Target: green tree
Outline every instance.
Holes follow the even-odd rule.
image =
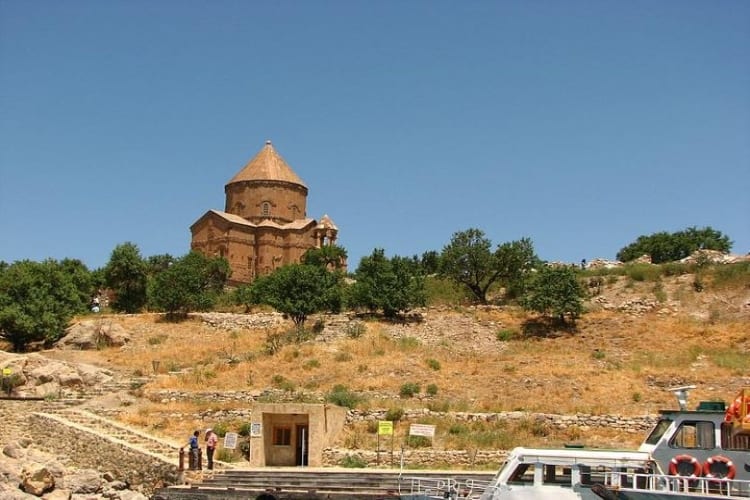
[[[358,267],[354,274],[356,282],[349,287],[349,306],[354,307],[363,307],[372,312],[382,310],[385,316],[391,318],[395,317],[401,312],[406,312],[415,307],[424,305],[426,301],[424,278],[417,263],[412,259],[397,256],[390,259],[386,257],[383,249],[375,249],[371,255],[362,258]]]
[[[115,291],[115,298],[111,305],[113,309],[120,312],[135,313],[141,310],[147,302],[147,265],[141,256],[138,248],[134,243],[127,242],[116,246],[104,271],[106,286]]]
[[[151,277],[155,276],[161,272],[167,270],[177,259],[169,254],[157,254],[149,257],[145,259],[147,276]]]
[[[89,304],[97,288],[94,281],[94,276],[83,262],[77,259],[72,259],[66,258],[59,262],[62,270],[69,275],[78,292],[80,302],[85,305]]]
[[[65,266],[53,260],[47,260],[41,263],[24,260],[12,264],[0,272],[0,336],[10,343],[14,351],[23,352],[30,343],[43,341],[48,345],[59,339],[63,334],[65,328],[73,316],[86,310],[89,297],[82,297],[73,276]]]
[[[632,243],[622,248],[617,254],[617,259],[624,262],[631,261],[644,255],[649,255],[653,264],[676,261],[685,258],[697,250],[702,249],[714,250],[726,253],[731,250],[732,242],[726,235],[710,227],[700,228],[690,227],[684,230],[672,233],[662,231],[648,235],[641,235]]]
[[[257,278],[250,287],[251,302],[270,305],[280,312],[286,314],[291,318],[298,329],[302,329],[307,318],[311,314],[323,311],[339,312],[341,305],[341,291],[340,274],[331,272],[318,265],[292,264],[276,269],[272,274]]]
[[[181,258],[176,260],[165,269],[159,272],[150,280],[148,288],[149,303],[154,309],[167,312],[170,317],[185,317],[189,311],[210,310],[215,304],[218,296],[222,291],[230,272],[228,262],[222,258],[213,258],[207,257],[197,252],[191,252]]]
[[[562,267],[542,266],[528,284],[526,292],[521,301],[524,308],[547,316],[554,317],[564,324],[567,316],[573,324],[576,318],[583,312],[583,300],[585,296],[585,292],[578,280],[576,271],[570,267]]]
[[[464,231],[454,233],[449,244],[443,248],[440,258],[440,274],[467,288],[479,303],[487,303],[487,291],[495,284],[517,287],[528,271],[538,263],[531,240],[527,238],[499,245],[495,251],[491,251],[492,243],[481,230],[472,228]]]
[[[311,248],[304,253],[301,260],[301,264],[312,265],[317,265],[329,270],[341,270],[346,266],[347,252],[344,248],[337,245],[325,245],[319,248]]]
[[[430,275],[438,273],[440,265],[440,255],[437,251],[431,250],[423,253],[420,259],[420,264],[422,271],[425,275]]]

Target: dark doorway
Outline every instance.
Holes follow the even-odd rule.
[[[309,427],[307,424],[296,424],[296,444],[295,461],[297,466],[305,466],[309,465],[309,461],[308,457],[309,453],[309,435],[308,437]]]

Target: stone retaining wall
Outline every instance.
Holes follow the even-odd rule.
[[[487,468],[495,471],[506,458],[508,450],[449,450],[415,449],[413,450],[404,450],[403,455],[404,466],[411,469],[444,467],[448,465],[453,469]],[[385,466],[399,468],[401,463],[401,449],[394,449],[392,455],[390,450],[381,450],[379,457],[377,451],[365,450],[354,450],[335,448],[328,448],[323,450],[323,465],[339,467],[348,458],[357,460],[365,464],[369,467]]]
[[[88,468],[111,473],[116,479],[127,483],[133,489],[147,495],[152,494],[155,488],[179,483],[180,477],[176,466],[164,462],[146,453],[138,453],[110,439],[68,426],[44,415],[35,413],[28,416],[27,423],[28,432],[33,436],[34,443],[37,448],[58,455],[62,462],[74,465],[79,468]]]

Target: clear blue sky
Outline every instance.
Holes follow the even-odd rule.
[[[308,216],[318,219],[328,213],[340,229],[340,244],[348,250],[352,269],[376,247],[404,257],[444,247],[454,232],[476,227],[497,244],[530,236],[541,259],[573,262],[610,257],[640,235],[709,225],[734,239],[733,253],[750,252],[750,2],[745,0],[519,1],[363,0],[321,1],[80,1],[0,1],[0,260],[80,258],[92,269],[106,264],[115,245],[131,240],[145,256],[166,253],[181,257],[190,249],[190,225],[209,209],[224,209],[224,185],[269,140],[309,187]]]

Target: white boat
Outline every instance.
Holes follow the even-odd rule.
[[[750,499],[750,388],[743,389],[728,408],[723,402],[701,402],[696,410],[687,410],[687,393],[693,386],[673,388],[681,409],[661,411],[659,420],[638,450],[626,451],[577,448],[549,449],[515,448],[491,482],[482,485],[475,481],[462,483],[446,479],[440,480],[404,479],[401,500],[447,499],[516,500],[597,499],[616,500]]]

